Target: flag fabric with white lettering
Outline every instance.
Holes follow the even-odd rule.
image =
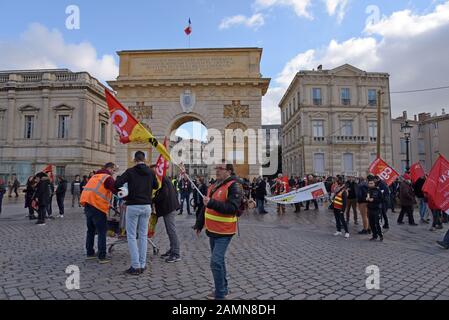
[[[383,160],[381,158],[377,158],[371,165],[369,168],[369,172],[374,175],[379,177],[389,186],[391,186],[394,182],[400,175],[390,166]]]
[[[423,187],[423,192],[426,196],[431,201],[440,209],[445,212],[449,214],[449,162],[446,158],[441,155],[436,162],[431,171]]]
[[[294,204],[321,198],[328,194],[326,190],[325,186],[323,182],[315,184],[290,192],[286,194],[279,195],[279,196],[269,197],[265,198],[269,201],[279,204]]]

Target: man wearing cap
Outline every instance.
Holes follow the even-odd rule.
[[[85,209],[87,227],[86,246],[88,260],[92,260],[98,257],[100,264],[110,263],[110,261],[106,256],[107,218],[109,211],[112,197],[117,191],[114,186],[115,182],[112,176],[116,169],[115,163],[107,163],[101,170],[97,171],[95,175],[88,181],[81,194],[80,203]],[[98,233],[98,256],[95,255],[94,246],[95,234]]]
[[[242,202],[243,192],[242,187],[234,174],[234,166],[223,162],[215,168],[216,172],[217,180],[214,184],[209,187],[207,195],[203,200],[205,209],[198,217],[194,228],[199,236],[204,226],[206,229],[206,233],[210,239],[211,255],[211,260],[210,265],[214,280],[215,286],[215,291],[207,297],[210,300],[224,300],[229,295],[225,258],[227,249],[233,237],[237,232],[237,225],[239,209]]]

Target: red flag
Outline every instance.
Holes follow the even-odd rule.
[[[167,160],[171,160],[170,155],[167,151],[149,131],[120,103],[112,94],[109,90],[105,89],[106,100],[110,111],[110,115],[112,122],[120,137],[120,142],[124,144],[132,142],[148,142]]]
[[[436,207],[449,214],[449,161],[442,156],[441,155],[433,167],[423,187],[423,192],[430,200]]]
[[[369,169],[369,172],[376,176],[378,176],[389,186],[400,176],[395,170],[384,161],[378,157],[371,165]]]
[[[425,176],[425,172],[420,162],[417,163],[413,164],[410,169],[412,183],[415,184],[418,179],[423,177]]]
[[[157,161],[155,170],[156,172],[156,176],[161,184],[163,179],[166,175],[169,164],[167,160],[161,155],[160,155]],[[165,138],[164,143],[164,147],[167,148],[167,138]]]
[[[192,32],[192,25],[191,20],[189,17],[189,22],[187,23],[189,23],[188,27],[184,30],[185,33],[188,37]]]
[[[53,166],[52,165],[48,165],[47,167],[42,170],[42,172],[47,174],[49,177],[51,182],[54,182],[53,170]]]

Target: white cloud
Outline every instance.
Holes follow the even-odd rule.
[[[293,8],[297,16],[304,17],[309,19],[313,19],[312,15],[308,10],[313,0],[255,0],[254,6],[259,10],[261,9],[265,9],[276,6],[280,6],[289,7]]]
[[[242,15],[238,15],[230,17],[224,18],[221,23],[219,27],[219,29],[223,30],[224,29],[228,29],[235,26],[242,25],[246,26],[247,27],[252,28],[257,30],[259,27],[263,26],[265,22],[263,14],[257,13],[249,17]]]
[[[338,22],[340,23],[343,21],[349,1],[350,0],[324,0],[325,2],[328,14],[331,16],[337,15]]]
[[[268,96],[263,103],[264,120],[269,121],[271,116],[278,111],[278,104],[284,93],[297,72],[301,70],[310,70],[322,64],[325,69],[330,69],[348,63],[367,71],[376,72],[386,72],[391,75],[390,82],[392,91],[399,91],[449,85],[449,64],[447,63],[449,55],[449,0],[444,4],[437,6],[433,12],[419,16],[408,11],[406,15],[396,13],[383,19],[377,24],[368,27],[372,36],[353,38],[340,42],[333,40],[325,47],[308,50],[299,54],[287,63],[276,79],[276,84],[269,92]],[[400,116],[404,110],[408,110],[410,114],[424,112],[441,112],[442,108],[449,109],[449,94],[447,90],[415,94],[392,94],[392,102],[393,116]]]
[[[433,12],[426,15],[419,15],[413,14],[411,10],[400,11],[393,13],[390,17],[386,17],[379,21],[367,25],[365,29],[365,33],[370,34],[378,34],[384,37],[396,37],[400,38],[417,36],[437,29],[449,24],[449,2],[437,6]]]
[[[22,34],[19,40],[12,41],[0,42],[0,69],[27,69],[50,68],[68,68],[74,71],[87,71],[92,75],[103,81],[115,79],[118,75],[118,67],[112,55],[105,55],[98,57],[96,49],[89,42],[84,42],[76,44],[70,43],[66,43],[61,32],[55,29],[51,30],[40,24],[34,23]]]

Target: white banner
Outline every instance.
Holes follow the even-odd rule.
[[[315,184],[294,191],[287,194],[271,197],[265,198],[269,201],[274,202],[280,204],[293,204],[311,200],[320,198],[325,196],[328,194],[326,190],[325,186],[323,182]]]

